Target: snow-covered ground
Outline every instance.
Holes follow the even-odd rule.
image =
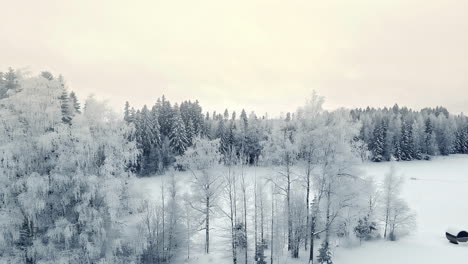
[[[449,157],[438,157],[431,161],[423,161],[401,162],[397,163],[398,172],[406,179],[403,189],[403,196],[410,206],[417,214],[417,227],[412,234],[395,242],[383,241],[365,243],[360,248],[343,248],[335,251],[334,263],[338,264],[397,263],[466,263],[468,256],[468,242],[457,245],[450,244],[445,237],[445,230],[450,226],[468,229],[468,155],[454,155]],[[388,169],[388,163],[369,163],[364,166],[365,172],[369,175],[374,175],[378,181]]]
[[[409,205],[417,214],[417,227],[410,235],[395,242],[381,240],[363,243],[362,246],[350,247],[339,247],[334,250],[334,264],[354,264],[419,263],[428,264],[457,262],[464,263],[468,257],[468,243],[456,245],[448,243],[445,237],[445,229],[454,226],[468,230],[468,155],[454,155],[449,157],[438,157],[430,161],[422,161],[400,162],[396,163],[397,173],[405,178],[402,195]],[[202,234],[193,238],[193,243],[190,263],[230,263],[229,248],[227,232],[223,228],[226,224],[221,216],[213,222],[212,240],[212,253],[208,256],[203,255],[203,238]],[[160,184],[164,177],[138,178],[136,188],[150,199],[160,200]],[[376,182],[381,182],[384,176],[389,170],[390,163],[367,163],[362,166],[364,174],[375,177]],[[190,175],[183,173],[177,176],[182,191],[187,191],[190,184]],[[307,263],[306,253],[301,251],[302,255],[299,260],[284,260],[288,263]],[[260,168],[255,172],[261,174],[269,173],[267,168]],[[184,259],[181,254],[180,261]]]

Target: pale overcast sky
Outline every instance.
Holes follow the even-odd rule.
[[[340,107],[387,106],[397,103],[415,108],[443,105],[453,112],[468,112],[468,0],[344,0],[340,1],[306,0],[250,0],[246,1],[198,0],[135,1],[97,0],[64,1],[52,0],[10,1],[0,0],[1,15],[0,32],[0,69],[28,67],[33,72],[45,70],[63,74],[71,89],[83,97],[93,93],[98,97],[108,99],[112,106],[121,109],[127,99],[133,106],[150,105],[163,93],[172,101],[198,98],[205,110],[239,109],[244,107],[260,114],[266,112],[276,116],[283,111],[294,111],[314,89],[326,98],[326,108]]]

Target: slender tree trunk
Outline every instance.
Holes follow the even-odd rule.
[[[290,196],[291,183],[290,174],[290,158],[288,154],[286,160],[287,168],[286,166],[287,186],[286,194],[287,202],[287,211],[288,217],[287,215],[288,227],[288,251],[291,250],[292,236],[292,220],[291,215]]]
[[[234,222],[236,226],[237,223],[237,219],[238,221],[237,216],[237,181],[235,176],[234,175],[233,182],[234,188],[233,192],[234,196]]]
[[[229,186],[228,185],[229,190],[230,212],[231,232],[231,242],[232,250],[233,264],[237,264],[237,250],[235,240],[236,240],[235,233],[235,219],[234,217],[235,203],[233,195],[234,190],[232,189],[236,187],[233,184],[234,180],[235,179],[230,177],[234,177],[231,173],[231,168],[229,168],[229,184],[228,182]]]
[[[314,252],[314,243],[315,229],[316,217],[314,214],[311,219],[310,226],[310,239],[309,264],[313,264]]]
[[[306,251],[308,247],[308,244],[309,232],[307,232],[309,227],[310,215],[309,208],[310,190],[310,169],[307,169],[306,189],[306,230],[306,235],[304,245]],[[308,165],[309,167],[311,166],[309,165]]]
[[[387,228],[389,220],[389,213],[390,207],[388,202],[387,201],[386,208],[385,224],[384,231],[384,240],[387,236]]]
[[[264,213],[263,196],[263,191],[261,192],[260,203],[260,215],[261,213],[260,220],[260,233],[262,245],[263,245],[264,241]]]
[[[273,264],[274,244],[274,187],[272,187],[271,210],[271,239],[270,256],[270,264]]]
[[[329,243],[330,231],[330,216],[331,198],[331,184],[329,181],[328,185],[327,194],[327,199],[326,218],[326,224],[325,239],[325,243],[327,244]]]
[[[246,240],[245,251],[245,263],[247,264],[248,262],[248,240],[247,218],[247,211],[246,194],[246,188],[245,183],[244,181],[243,194],[244,211],[245,233]]]
[[[190,223],[190,214],[188,208],[185,210],[187,210],[186,215],[187,213],[187,259],[190,259],[190,234],[191,230]]]
[[[209,254],[209,245],[210,239],[209,239],[210,217],[210,198],[208,195],[206,198],[206,207],[205,230],[205,253],[208,254]]]
[[[164,186],[164,182],[161,187],[162,208],[162,259],[165,259],[165,222],[165,203]]]
[[[257,231],[257,206],[257,180],[256,175],[255,173],[254,186],[254,208],[255,206],[254,213],[254,239],[255,247],[254,260],[257,261],[258,250]]]

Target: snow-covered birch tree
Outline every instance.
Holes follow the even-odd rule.
[[[210,245],[210,220],[215,207],[216,207],[216,201],[219,195],[219,191],[223,183],[222,175],[216,168],[219,166],[222,156],[219,152],[219,140],[209,140],[196,137],[193,141],[193,146],[188,148],[183,156],[179,157],[177,162],[181,167],[190,171],[193,177],[192,186],[193,190],[192,192],[193,196],[191,200],[191,207],[203,215],[202,224],[202,230],[205,230],[205,253],[209,255]]]

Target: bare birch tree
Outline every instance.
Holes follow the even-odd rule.
[[[202,228],[200,229],[205,231],[205,253],[209,255],[210,245],[210,218],[216,206],[216,200],[219,195],[219,190],[223,183],[222,176],[215,168],[218,167],[222,157],[219,151],[219,140],[210,140],[198,138],[193,139],[193,146],[188,148],[184,155],[180,157],[177,161],[180,166],[190,171],[193,177],[192,185],[193,191],[193,196],[190,203],[191,207],[203,215],[203,218],[201,222]]]

